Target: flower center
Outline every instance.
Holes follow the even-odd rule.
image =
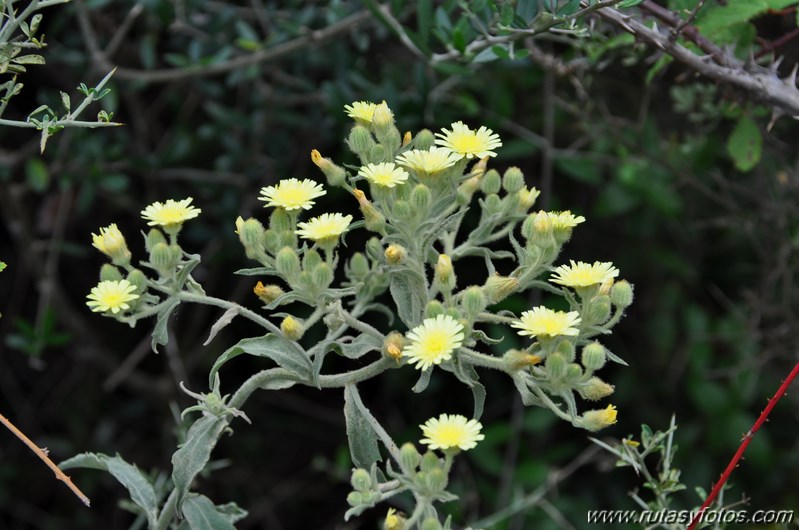
[[[449,350],[450,343],[450,339],[449,335],[440,331],[435,332],[431,332],[426,339],[424,343],[424,349],[430,358],[434,358]]]
[[[463,134],[452,139],[451,142],[454,150],[461,153],[469,153],[481,150],[482,144],[475,134]]]
[[[463,431],[459,427],[452,425],[449,425],[440,427],[437,437],[441,445],[447,445],[451,446],[458,445],[463,439],[464,435]]]
[[[280,202],[287,204],[294,205],[299,205],[303,203],[307,200],[307,195],[300,189],[290,189],[284,189],[280,191],[276,198]]]

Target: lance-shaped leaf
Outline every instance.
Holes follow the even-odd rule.
[[[417,274],[410,270],[397,270],[391,277],[390,292],[397,308],[398,314],[401,320],[410,328],[416,326],[421,320],[422,312],[427,301],[425,280]]]
[[[195,477],[204,468],[208,461],[211,453],[223,431],[227,426],[227,421],[223,418],[207,415],[199,418],[190,428],[186,436],[186,442],[172,455],[172,463],[173,467],[172,478],[177,495],[177,506],[181,507],[182,501],[188,492]]]
[[[245,354],[269,358],[276,362],[279,366],[302,378],[308,378],[312,377],[313,366],[308,354],[296,343],[288,340],[282,336],[270,333],[264,336],[244,339],[223,353],[214,364],[209,375],[210,381],[213,382],[214,377],[223,364],[235,357]]]
[[[457,359],[455,363],[453,372],[459,380],[467,385],[472,391],[474,399],[474,405],[473,418],[479,420],[483,412],[486,395],[485,387],[479,381],[479,377],[472,364]]]
[[[228,514],[219,511],[212,501],[203,495],[191,494],[185,498],[182,508],[182,512],[189,525],[192,530],[236,530]]]
[[[344,412],[350,453],[355,467],[369,469],[374,463],[382,459],[379,450],[377,436],[368,419],[369,411],[362,402],[355,384],[347,384],[344,390]]]
[[[181,302],[176,298],[174,298],[158,312],[155,327],[152,333],[152,340],[151,344],[152,350],[156,353],[158,353],[157,345],[166,345],[168,342],[168,328],[167,330],[168,321],[172,313],[179,304]]]

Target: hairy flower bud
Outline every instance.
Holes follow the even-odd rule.
[[[434,135],[429,129],[423,129],[418,132],[414,140],[413,148],[419,150],[429,150],[433,146],[435,139]]]
[[[426,473],[424,482],[428,491],[434,494],[442,491],[446,488],[448,480],[447,479],[447,474],[439,467],[435,468]]]
[[[126,278],[130,284],[136,288],[135,294],[141,294],[145,292],[147,288],[147,278],[141,270],[137,269],[133,269],[127,274]]]
[[[147,252],[151,253],[154,246],[159,243],[168,243],[164,235],[161,231],[156,228],[153,228],[149,230],[145,239],[145,247]]]
[[[332,284],[334,277],[333,269],[326,263],[320,263],[311,271],[313,284],[318,289],[327,289]]]
[[[256,249],[263,244],[264,226],[256,219],[252,218],[247,220],[243,223],[239,232],[239,238],[246,249]],[[284,215],[288,215],[280,209],[276,209],[276,212],[280,211]]]
[[[482,288],[477,286],[471,286],[464,291],[462,296],[461,303],[463,309],[467,316],[472,320],[475,318],[486,308],[488,301]]]
[[[374,113],[372,119],[372,126],[377,136],[387,133],[394,124],[394,117],[386,102],[384,101],[375,107]]]
[[[445,313],[445,309],[439,300],[432,300],[425,306],[425,318],[434,318]]]
[[[386,249],[385,254],[386,262],[390,264],[395,265],[402,263],[406,256],[407,252],[405,248],[398,244],[392,244]]]
[[[631,305],[633,301],[633,288],[631,284],[625,280],[622,280],[615,283],[610,290],[610,300],[613,305],[620,308],[625,308]]]
[[[505,172],[503,176],[502,183],[503,188],[510,194],[515,194],[524,188],[525,184],[523,173],[521,171],[518,167],[510,167]]]
[[[265,304],[269,304],[285,293],[279,286],[273,284],[265,285],[259,280],[253,290],[254,294]]]
[[[117,267],[108,263],[106,263],[101,266],[100,273],[100,281],[118,281],[123,278],[121,273]]]
[[[280,239],[277,233],[270,229],[266,229],[264,233],[263,240],[265,249],[273,254],[279,249],[283,247],[280,244]]]
[[[512,277],[500,276],[495,274],[487,278],[483,288],[490,305],[497,303],[504,299],[515,292],[519,285],[519,279]]]
[[[349,266],[347,272],[350,278],[357,281],[362,279],[370,272],[370,265],[368,260],[364,254],[360,252],[355,252],[349,262]]]
[[[605,365],[607,358],[606,350],[600,343],[595,341],[590,343],[583,347],[581,357],[582,365],[588,370],[595,371],[600,369]]]
[[[353,491],[348,494],[347,499],[348,504],[353,507],[356,507],[364,504],[364,494],[360,492]]]
[[[414,217],[414,212],[409,202],[402,200],[395,200],[393,207],[393,213],[396,218],[402,221],[407,221]]]
[[[562,340],[557,344],[556,350],[563,355],[567,362],[570,363],[574,361],[575,357],[575,347],[572,341],[566,340]]]
[[[157,243],[152,249],[150,253],[150,262],[161,274],[165,274],[172,270],[177,264],[180,254],[179,255],[180,250],[177,246],[178,253],[174,252],[173,246],[165,243]]]
[[[401,147],[405,147],[411,143],[412,139],[412,135],[410,131],[406,131],[403,136],[402,140]]]
[[[498,213],[502,210],[503,204],[501,198],[496,194],[488,194],[483,201],[483,209],[487,215],[492,215]]]
[[[428,517],[421,523],[420,530],[442,530],[441,525],[437,518],[432,517]]]
[[[428,473],[433,470],[440,468],[440,461],[437,455],[432,451],[428,450],[423,456],[420,466],[421,471]]]
[[[535,188],[527,189],[525,186],[516,193],[519,203],[519,213],[523,214],[527,212],[534,204],[537,198],[540,194],[540,191]]]
[[[596,324],[600,324],[606,322],[609,318],[611,314],[611,301],[609,296],[605,295],[600,295],[591,299],[588,305],[585,317],[586,321]]]
[[[445,254],[440,254],[435,267],[435,284],[437,285],[438,289],[444,292],[451,292],[456,283],[456,277],[450,257]]]
[[[368,256],[375,261],[379,261],[384,251],[379,239],[373,236],[366,244],[365,248],[367,256]]]
[[[560,380],[565,376],[566,372],[567,362],[564,356],[559,352],[553,352],[545,359],[545,368],[549,373],[551,378],[555,380]]]
[[[303,335],[305,331],[304,326],[296,319],[291,316],[286,316],[281,323],[280,328],[285,337],[293,341],[299,340]]]
[[[402,349],[404,348],[406,341],[404,337],[400,332],[393,331],[388,334],[383,345],[383,354],[399,363],[402,355]]]
[[[403,466],[406,470],[411,471],[415,470],[420,464],[422,459],[421,455],[413,443],[408,442],[402,445],[400,449],[400,459]]]
[[[516,371],[539,364],[542,360],[540,356],[531,354],[515,349],[510,349],[503,356],[503,361],[509,370]]]
[[[418,212],[427,212],[432,200],[430,189],[425,184],[418,184],[412,190],[410,198],[410,203],[413,209],[414,209]]]
[[[345,181],[346,173],[344,169],[334,163],[330,159],[322,157],[322,156],[318,150],[314,149],[311,153],[311,158],[313,163],[322,170],[326,177],[329,185],[334,186],[341,186]]]
[[[269,228],[275,232],[294,231],[295,227],[292,222],[292,220],[288,212],[282,208],[275,208],[270,216],[269,224]],[[255,221],[254,219],[250,219],[244,223],[244,229],[246,230],[247,223],[251,221]]]
[[[617,411],[615,406],[609,405],[606,409],[592,410],[586,412],[582,415],[581,420],[582,426],[589,431],[595,432],[615,423],[617,420]]]
[[[387,162],[389,158],[389,153],[385,147],[380,144],[375,144],[370,150],[368,154],[368,161],[373,164],[377,164]]]
[[[569,363],[566,368],[564,379],[568,383],[575,383],[582,377],[584,372],[582,366],[576,363]]]
[[[486,195],[498,194],[502,185],[502,180],[499,173],[493,169],[486,172],[483,176],[481,184],[481,191]]]
[[[603,381],[597,377],[591,377],[589,380],[577,387],[578,391],[583,398],[590,401],[596,401],[604,398],[610,395],[614,392],[614,386],[611,385]]]
[[[382,213],[378,211],[361,190],[355,189],[353,193],[359,203],[361,211],[364,217],[365,225],[367,229],[381,234],[385,234],[386,220]]]
[[[282,275],[287,278],[293,278],[301,272],[300,260],[296,252],[293,248],[286,246],[281,249],[276,256],[275,265],[276,270]]]
[[[350,149],[365,162],[375,142],[371,134],[367,128],[361,125],[355,125],[350,132],[347,142]]]
[[[314,268],[323,263],[323,259],[317,250],[313,249],[308,249],[304,254],[302,260],[302,270],[311,272]]]
[[[373,484],[369,472],[361,468],[357,468],[353,470],[351,477],[351,484],[354,490],[361,492],[371,491]]]

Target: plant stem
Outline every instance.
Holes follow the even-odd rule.
[[[236,303],[221,299],[205,295],[196,294],[183,291],[176,295],[180,300],[184,301],[211,305],[226,309],[235,308],[238,313],[263,327],[273,333],[280,334],[279,328],[268,320],[254,312]]]

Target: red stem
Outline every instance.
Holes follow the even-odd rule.
[[[799,363],[797,363],[762,412],[753,426],[744,436],[741,444],[727,467],[722,474],[698,512],[692,520],[687,530],[694,530],[704,512],[715,499],[718,495],[727,480],[738,463],[755,434],[765,422],[768,416],[771,411],[782,397],[786,393],[787,389],[799,373]]]

